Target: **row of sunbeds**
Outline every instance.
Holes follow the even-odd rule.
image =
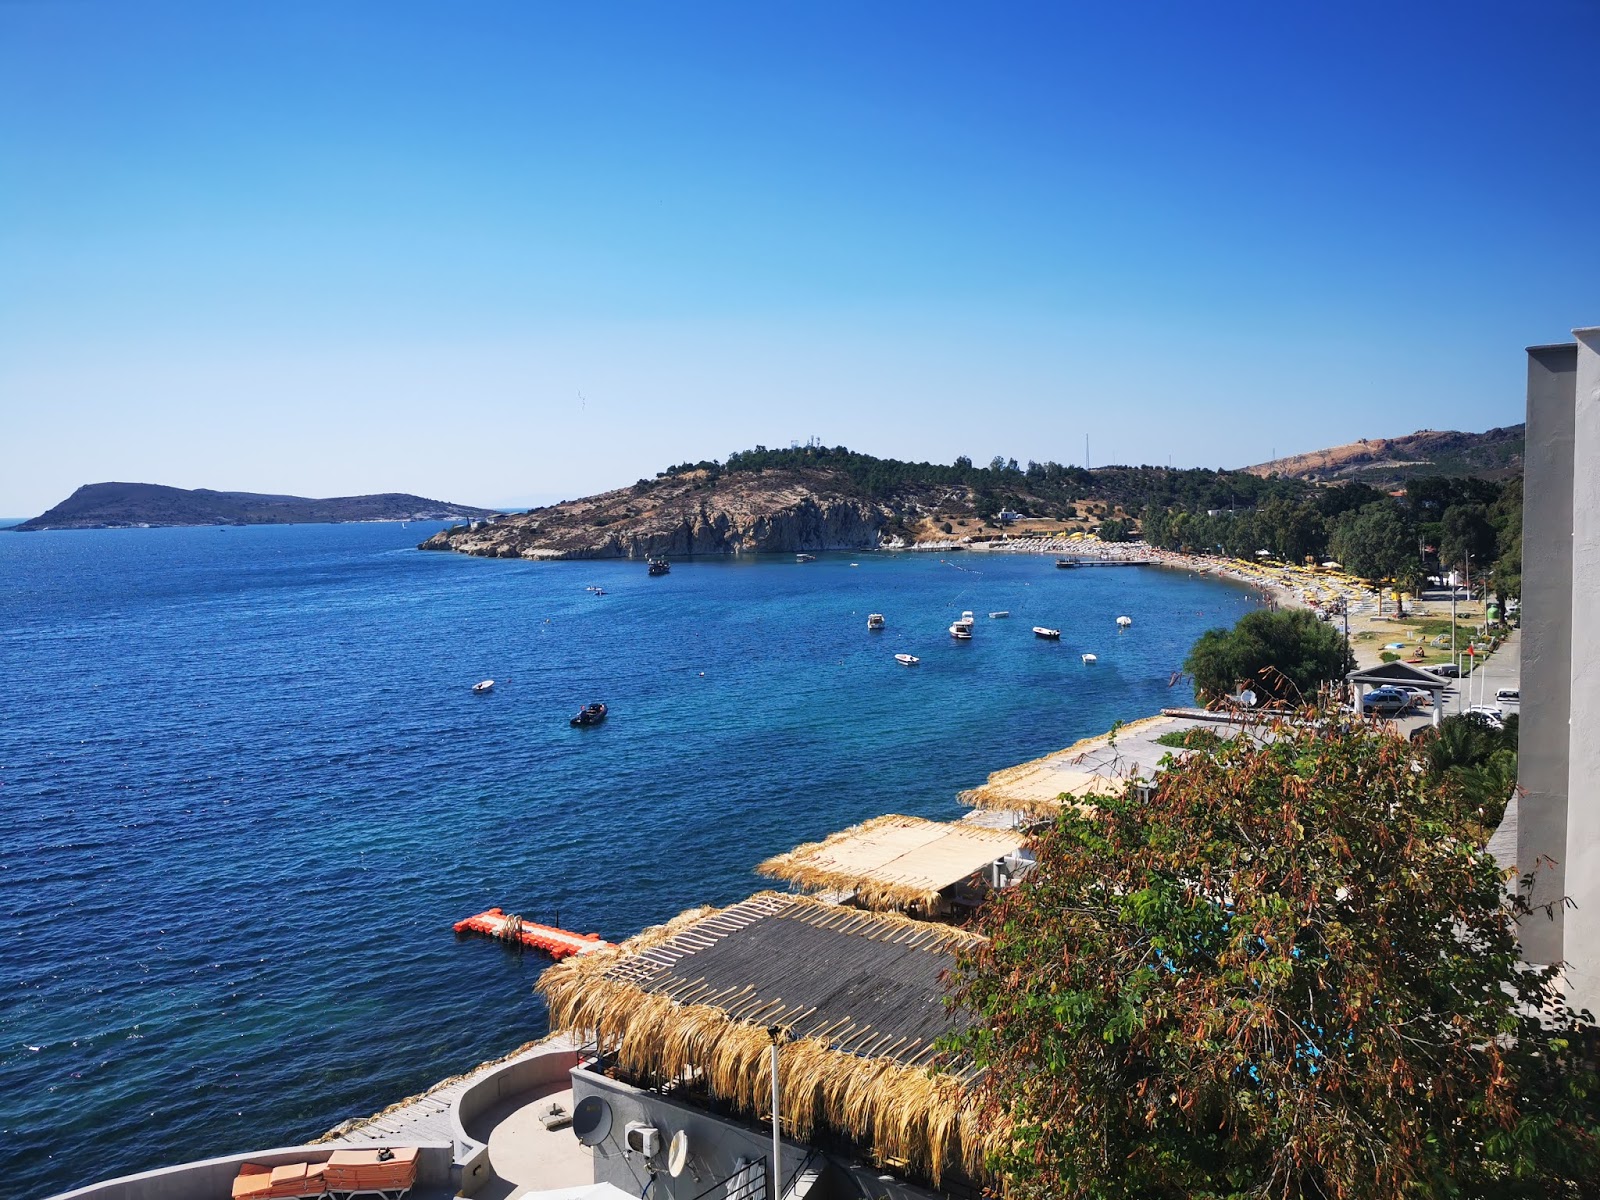
[[[313,1200],[320,1197],[333,1197],[337,1200],[358,1196],[375,1196],[390,1200],[401,1200],[415,1183],[418,1151],[416,1147],[385,1147],[367,1150],[335,1150],[325,1162],[294,1162],[272,1166],[248,1163],[242,1164],[232,1186],[232,1200]]]

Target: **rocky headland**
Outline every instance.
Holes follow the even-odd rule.
[[[584,559],[872,549],[885,540],[908,539],[926,511],[936,509],[945,496],[937,489],[912,488],[883,501],[864,496],[842,472],[775,469],[722,475],[701,469],[675,474],[589,497],[442,531],[421,544],[421,550],[449,550],[489,557],[548,559]]]

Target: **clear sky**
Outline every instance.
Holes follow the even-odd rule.
[[[653,3],[0,1],[0,514],[34,515],[86,482],[112,479],[316,495],[398,490],[488,506],[549,500],[627,483],[672,463],[812,437],[892,457],[1082,461],[1087,433],[1092,461],[1237,466],[1298,450],[1425,427],[1479,429],[1522,420],[1525,347],[1600,321],[1594,76],[1600,6],[1588,0],[1437,4],[1102,3]]]

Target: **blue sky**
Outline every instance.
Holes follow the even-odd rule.
[[[35,514],[85,482],[112,479],[323,495],[398,489],[484,505],[552,500],[626,483],[674,462],[810,437],[894,457],[1081,461],[1088,434],[1092,461],[1237,466],[1296,450],[1427,427],[1478,429],[1521,421],[1525,347],[1600,321],[1600,248],[1593,237],[1592,51],[1600,42],[1600,7],[1588,2],[1437,5],[766,3],[762,4],[215,3],[0,2],[0,514]]]

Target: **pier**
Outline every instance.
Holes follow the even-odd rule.
[[[476,933],[503,941],[539,949],[558,961],[570,956],[586,954],[597,950],[614,948],[612,944],[600,938],[598,934],[578,934],[541,924],[525,921],[518,915],[505,913],[499,906],[455,923],[453,929],[457,934]]]

